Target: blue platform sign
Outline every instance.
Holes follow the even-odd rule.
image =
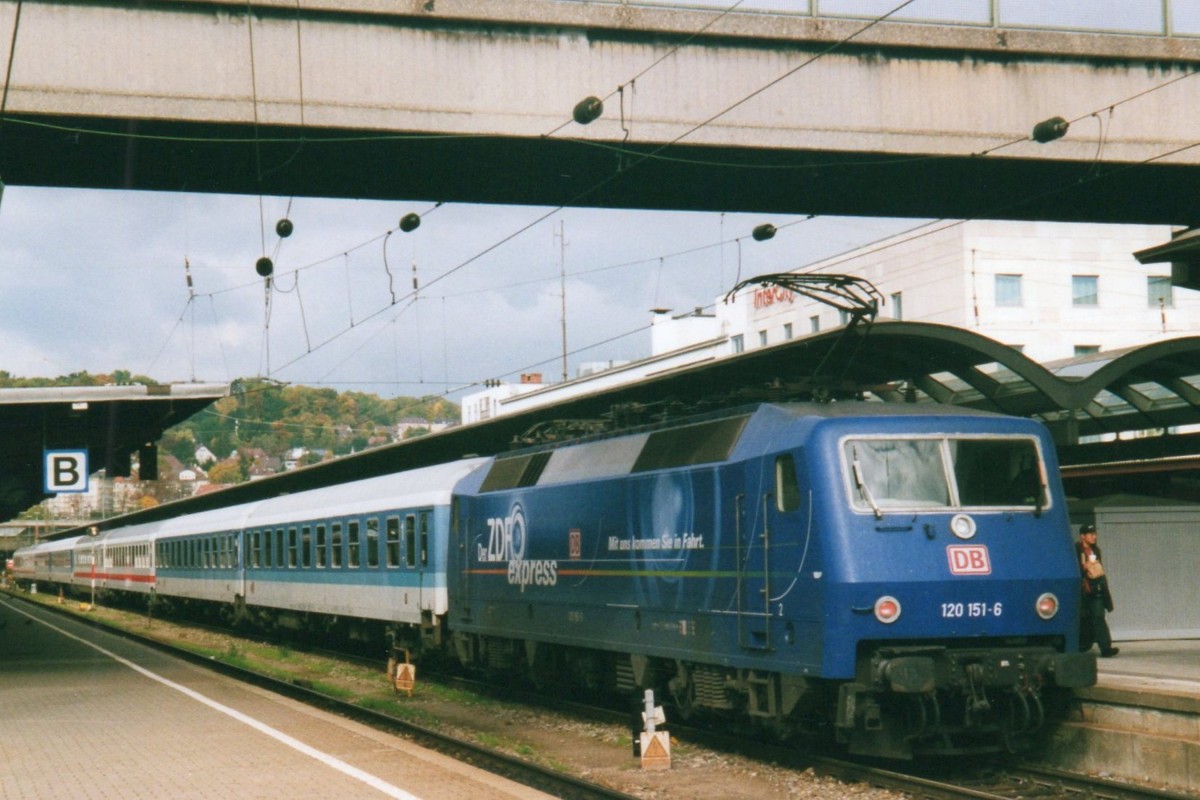
[[[49,493],[83,493],[88,491],[88,450],[44,450],[44,492]]]

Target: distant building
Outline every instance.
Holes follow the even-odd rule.
[[[1169,226],[972,220],[939,222],[803,268],[800,272],[848,274],[870,280],[879,291],[882,302],[878,318],[939,323],[973,331],[1013,347],[1041,364],[1191,334],[1200,328],[1200,294],[1172,286],[1170,263],[1140,265],[1131,253],[1171,239]],[[845,313],[775,287],[747,288],[730,303],[718,302],[712,328],[699,336],[727,336],[726,353],[741,352],[845,325]]]
[[[1200,329],[1200,293],[1172,286],[1170,263],[1140,265],[1131,253],[1169,241],[1172,232],[1169,226],[974,220],[937,222],[796,270],[805,273],[849,274],[866,279],[880,292],[879,318],[938,323],[962,328],[997,340],[1042,363],[1189,335]],[[656,308],[651,331],[651,356],[615,368],[554,385],[538,383],[498,384],[462,398],[463,423],[476,422],[645,378],[663,371],[819,333],[845,325],[847,316],[835,308],[776,287],[746,287],[730,302],[717,298],[711,311],[701,308],[678,314]]]

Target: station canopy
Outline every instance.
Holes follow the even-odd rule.
[[[0,520],[7,520],[48,497],[44,458],[47,451],[86,453],[89,471],[104,469],[109,476],[129,476],[132,453],[145,449],[146,454],[153,454],[153,444],[166,429],[184,420],[230,392],[229,384],[192,383],[161,385],[122,385],[90,387],[0,388]]]

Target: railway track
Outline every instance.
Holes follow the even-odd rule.
[[[671,722],[668,726],[672,736],[687,745],[738,755],[762,764],[801,772],[808,770],[848,783],[864,784],[924,800],[956,800],[966,798],[989,800],[1028,798],[1039,800],[1188,800],[1193,796],[1053,770],[1018,761],[960,764],[882,766],[832,755],[817,748],[807,751]],[[545,768],[528,761],[395,716],[329,697],[302,681],[273,678],[127,631],[122,631],[75,614],[71,615],[240,680],[402,736],[454,758],[556,796],[568,798],[628,798],[632,795],[572,777],[559,770]],[[630,726],[629,712],[483,683],[459,676],[437,676],[437,681],[508,702],[575,715],[589,721]],[[368,662],[361,654],[324,651],[339,658]],[[369,664],[382,670],[382,659],[370,659]],[[208,627],[229,637],[230,630]],[[433,677],[428,670],[423,670],[423,681]]]

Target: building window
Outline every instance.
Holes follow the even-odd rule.
[[[848,325],[850,320],[850,316],[849,311],[843,309],[839,309],[839,324],[843,326]]]
[[[731,337],[731,342],[732,352],[736,354],[744,352],[745,348],[743,335],[739,334]]]
[[[793,323],[785,323],[783,327],[783,334],[784,340],[790,340],[794,337],[793,330]]]
[[[759,330],[759,346],[762,347],[768,345],[768,335],[766,330]]]
[[[890,297],[892,304],[892,318],[898,321],[903,320],[903,302],[902,293],[897,292],[890,295]]]
[[[1074,356],[1081,356],[1098,353],[1101,349],[1099,345],[1074,345]]]
[[[1077,306],[1098,306],[1098,276],[1092,275],[1072,275],[1072,305]]]
[[[1019,307],[1023,305],[1022,294],[1022,276],[1018,274],[996,274],[995,279],[995,302],[997,307]]]
[[[816,333],[820,331],[820,321],[819,316],[811,316],[810,319],[810,333]]]
[[[1173,307],[1173,288],[1170,277],[1156,276],[1151,276],[1147,278],[1148,294],[1148,306],[1153,308],[1166,307]]]

